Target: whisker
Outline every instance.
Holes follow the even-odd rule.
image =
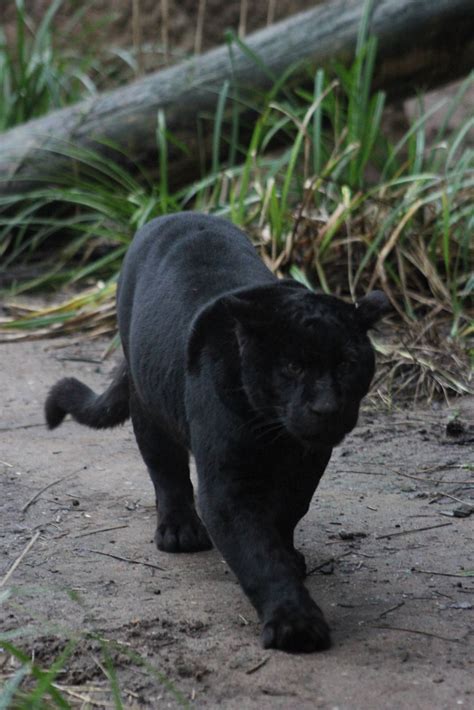
[[[273,433],[274,432],[281,432],[283,431],[283,427],[279,426],[274,426],[276,427],[266,429],[262,431],[258,432],[255,432],[255,440],[259,440]]]
[[[256,438],[256,439],[260,439],[271,434],[276,431],[279,436],[283,434],[285,430],[282,420],[278,418],[272,420],[265,422],[264,421],[260,427],[256,427],[252,430]]]
[[[264,410],[260,410],[255,412],[253,416],[246,419],[243,423],[241,428],[247,426],[251,428],[257,421],[257,423],[263,419],[260,424],[265,425],[268,421],[272,422],[274,418],[265,420],[264,417]],[[270,411],[274,412],[269,408],[268,409]]]
[[[277,432],[275,436],[268,442],[269,445],[273,445],[279,439],[283,437],[285,433],[285,429],[283,428],[279,429],[281,430],[277,430]]]

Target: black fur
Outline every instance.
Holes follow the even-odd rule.
[[[374,372],[374,355],[365,331],[389,310],[386,297],[378,291],[368,295],[355,306],[332,297],[316,295],[294,281],[279,281],[262,263],[245,235],[227,221],[190,212],[155,219],[138,232],[124,261],[118,292],[118,321],[126,363],[105,393],[99,396],[73,378],[62,380],[52,388],[45,407],[49,427],[58,426],[67,411],[79,422],[98,428],[121,423],[130,412],[138,445],[154,484],[158,516],[157,547],[170,552],[202,550],[211,547],[210,537],[237,576],[263,622],[262,645],[290,651],[312,651],[330,646],[329,628],[301,580],[305,570],[304,557],[293,548],[294,527],[308,509],[313,494],[329,460],[332,449],[355,426],[361,398],[366,394]],[[189,450],[195,455],[199,484],[199,508],[205,527],[196,513],[188,462]]]
[[[113,427],[125,422],[130,417],[129,404],[129,384],[126,364],[124,361],[118,369],[113,380],[107,390],[101,395],[97,395],[86,385],[74,378],[64,378],[55,384],[48,395],[45,405],[45,414],[48,427],[52,430],[61,424],[66,414],[70,414],[77,422],[97,429]]]

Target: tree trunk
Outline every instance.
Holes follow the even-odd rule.
[[[187,156],[170,142],[169,147],[170,178],[188,177],[197,163],[197,119],[202,114],[213,115],[224,80],[246,89],[265,90],[292,65],[298,62],[305,64],[298,77],[308,76],[308,64],[315,68],[326,64],[334,58],[349,64],[354,55],[358,30],[364,7],[364,0],[334,0],[273,25],[246,38],[246,45],[261,59],[261,65],[256,63],[236,45],[220,47],[175,66],[147,76],[121,88],[101,94],[0,134],[0,192],[11,191],[20,192],[35,181],[63,170],[67,161],[58,151],[62,142],[107,151],[100,141],[104,139],[115,144],[137,164],[158,162],[156,141],[157,111],[161,108],[165,113],[167,129],[190,149]],[[369,32],[378,37],[378,52],[373,89],[383,88],[390,97],[403,97],[463,76],[474,66],[474,0],[374,0]]]

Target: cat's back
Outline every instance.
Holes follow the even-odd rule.
[[[196,307],[226,291],[272,281],[276,278],[263,263],[245,233],[226,219],[194,212],[182,212],[153,219],[137,232],[125,257],[121,274],[119,290],[135,292],[136,287],[145,294],[151,290],[169,294],[173,292],[186,301],[190,298]]]
[[[238,228],[230,222],[222,218],[195,212],[180,212],[173,214],[155,218],[138,230],[126,255],[124,263],[143,264],[153,262],[155,266],[172,255],[173,260],[185,255],[191,250],[195,259],[200,252],[201,258],[206,258],[206,253],[218,246],[221,259],[243,252],[254,252],[252,245],[246,235]]]
[[[183,346],[190,324],[198,311],[216,298],[232,290],[252,287],[278,280],[261,260],[247,236],[236,226],[224,219],[195,212],[182,212],[152,220],[137,232],[124,260],[119,281],[117,301],[118,318],[122,341],[126,350],[131,336],[136,344],[166,339],[168,343],[182,354]]]

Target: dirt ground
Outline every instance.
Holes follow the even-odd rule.
[[[130,424],[115,431],[96,432],[67,421],[59,430],[47,432],[42,420],[42,404],[48,387],[60,376],[77,375],[99,390],[108,380],[113,361],[99,362],[106,342],[84,343],[72,340],[0,345],[3,412],[0,424],[0,583],[29,541],[40,533],[7,582],[16,591],[2,610],[0,630],[12,630],[31,622],[36,634],[22,642],[40,664],[49,667],[73,631],[92,631],[120,644],[111,655],[128,708],[175,708],[188,704],[204,708],[312,708],[354,710],[372,708],[449,709],[474,706],[474,576],[474,516],[454,517],[474,510],[458,501],[474,504],[473,429],[474,397],[455,400],[451,407],[435,406],[388,414],[367,406],[355,432],[336,450],[306,518],[300,523],[296,542],[306,555],[310,575],[306,583],[332,625],[334,645],[331,651],[304,656],[261,649],[256,615],[218,552],[172,555],[156,551],[152,541],[155,526],[152,486],[136,448]],[[74,707],[110,707],[99,642],[85,636],[57,680]],[[134,650],[164,678],[161,682],[129,658]],[[10,658],[0,651],[0,681],[15,671]]]

